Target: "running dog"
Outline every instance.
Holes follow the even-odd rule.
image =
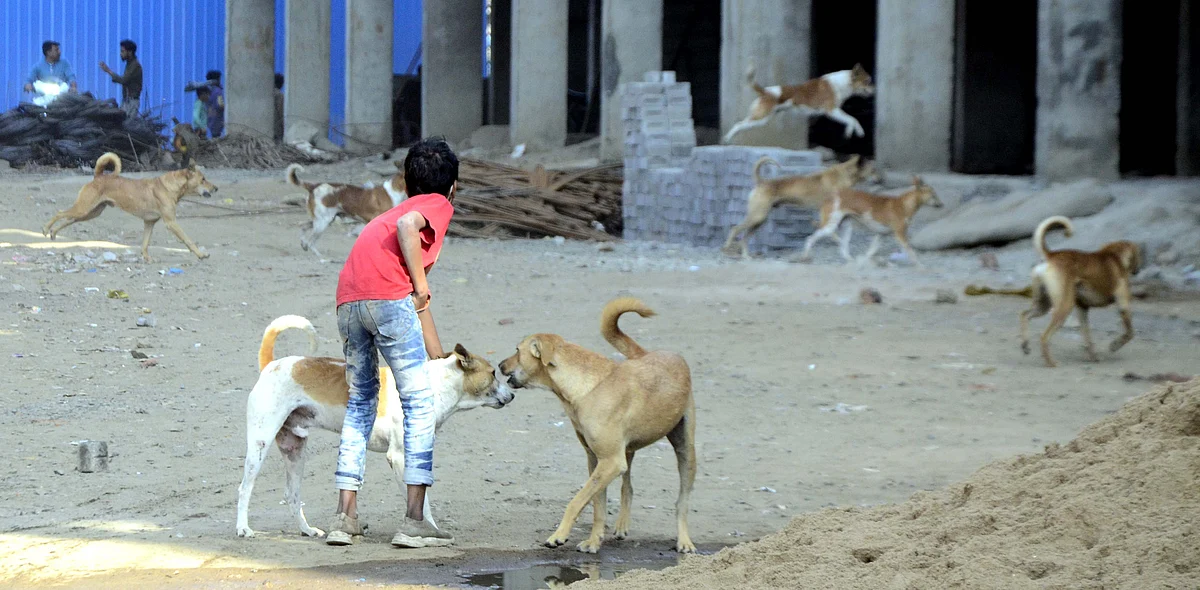
[[[308,192],[307,205],[310,221],[302,232],[301,249],[320,255],[315,246],[316,241],[337,216],[348,216],[364,223],[368,222],[407,199],[403,171],[399,171],[380,186],[370,184],[363,186],[340,183],[322,182],[318,183],[302,182],[297,173],[303,171],[303,167],[293,163],[286,170],[286,179],[289,184],[303,188]],[[395,166],[399,169],[403,164],[395,161]]]
[[[666,436],[676,452],[680,484],[676,506],[678,535],[676,550],[682,553],[696,552],[687,525],[688,503],[696,471],[694,442],[695,412],[689,367],[683,357],[671,352],[647,351],[618,328],[620,315],[631,311],[648,318],[655,313],[635,298],[619,298],[608,303],[602,311],[600,324],[603,337],[629,360],[618,363],[605,356],[564,340],[560,335],[542,333],[528,336],[519,343],[515,354],[501,362],[500,369],[514,388],[535,387],[552,390],[559,398],[588,457],[589,479],[568,505],[557,530],[543,543],[550,548],[566,544],[571,528],[583,508],[591,501],[594,518],[590,536],[578,545],[579,552],[597,553],[605,530],[607,485],[619,476],[623,478],[620,508],[613,535],[620,540],[628,535],[633,491],[630,476],[630,466],[635,452]]]
[[[797,85],[763,87],[755,81],[755,71],[752,66],[747,73],[747,82],[758,96],[752,103],[747,117],[733,126],[724,137],[724,143],[729,143],[733,137],[744,130],[765,125],[776,112],[783,109],[795,109],[807,114],[822,114],[845,125],[845,137],[866,135],[859,121],[841,109],[841,105],[851,96],[872,96],[875,91],[871,77],[859,63],[851,69],[832,72]]]
[[[115,206],[144,221],[144,230],[141,250],[144,261],[152,262],[148,249],[154,225],[161,219],[168,228],[200,260],[210,255],[201,251],[176,222],[176,207],[183,196],[198,195],[209,197],[218,190],[195,165],[194,161],[185,169],[173,171],[153,179],[134,179],[121,177],[121,160],[117,154],[108,152],[99,157],[95,165],[93,179],[82,187],[73,205],[68,209],[57,213],[43,228],[42,233],[53,241],[61,230],[77,222],[91,220],[98,216],[109,206]],[[114,172],[108,175],[102,174],[110,165]],[[55,227],[63,219],[67,222]]]
[[[248,525],[248,508],[255,481],[273,440],[284,458],[286,473],[285,498],[303,535],[319,537],[325,532],[309,525],[303,512],[300,491],[303,468],[303,452],[310,430],[316,428],[334,432],[341,432],[349,395],[343,359],[311,356],[316,350],[316,332],[308,319],[288,314],[276,319],[265,330],[259,353],[260,376],[247,400],[247,449],[243,479],[239,487],[236,530],[239,537],[252,537],[255,533]],[[501,409],[515,398],[507,383],[497,379],[493,367],[484,359],[470,353],[461,345],[456,345],[451,355],[428,362],[429,380],[434,390],[437,430],[454,413],[482,406]],[[380,393],[376,420],[368,446],[370,451],[384,452],[402,491],[404,464],[403,427],[401,404],[390,368],[380,365]],[[307,333],[310,343],[310,356],[290,356],[275,360],[274,347],[278,335],[288,329],[300,329]],[[427,494],[424,509],[425,519],[434,524]]]
[[[1087,359],[1094,362],[1098,360],[1091,337],[1088,316],[1089,309],[1117,304],[1125,332],[1110,343],[1109,352],[1116,352],[1134,337],[1130,307],[1131,296],[1130,279],[1139,272],[1142,264],[1142,250],[1137,244],[1125,240],[1110,242],[1097,251],[1062,250],[1048,251],[1045,242],[1045,233],[1055,227],[1062,227],[1067,238],[1073,234],[1073,227],[1069,219],[1063,216],[1053,216],[1041,222],[1035,231],[1033,241],[1035,249],[1044,261],[1036,265],[1031,271],[1032,307],[1020,313],[1020,338],[1022,351],[1027,355],[1031,353],[1028,335],[1029,319],[1052,312],[1050,323],[1041,336],[1041,349],[1043,358],[1048,368],[1057,366],[1050,353],[1049,340],[1063,324],[1072,310],[1076,310]]]
[[[929,204],[937,208],[944,206],[931,186],[925,184],[918,176],[913,176],[913,187],[898,197],[889,197],[847,188],[838,192],[834,198],[825,202],[821,207],[819,229],[807,238],[801,260],[810,260],[810,251],[814,244],[824,237],[831,237],[839,243],[841,256],[848,262],[853,260],[849,252],[849,245],[854,225],[846,223],[841,237],[835,232],[847,217],[856,221],[875,234],[863,260],[869,261],[879,247],[881,235],[891,233],[916,266],[923,268],[907,239],[908,224],[921,206]]]

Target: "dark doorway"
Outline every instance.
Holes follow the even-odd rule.
[[[1178,80],[1180,0],[1159,0],[1154,2],[1125,2],[1123,6],[1120,127],[1120,171],[1124,174],[1146,176],[1175,174],[1175,161],[1177,134],[1177,84]]]
[[[845,0],[837,2],[826,1],[813,1],[811,20],[811,74],[814,78],[832,72],[850,69],[859,62],[875,78],[877,0]],[[867,157],[874,156],[874,97],[856,97],[847,98],[841,109],[858,120],[865,131],[865,137],[844,138],[845,126],[826,117],[819,116],[810,118],[809,145],[821,145],[843,154],[860,154]]]
[[[663,0],[663,70],[676,72],[677,81],[691,83],[693,118],[699,136],[704,136],[700,128],[719,129],[720,109],[721,15],[721,0]]]
[[[1011,0],[1007,2],[973,2],[958,0],[956,8],[956,45],[951,168],[956,172],[986,174],[1033,174],[1036,124],[1037,18],[1037,0]]]
[[[599,57],[598,45],[600,22],[600,0],[569,0],[567,91],[567,122],[568,144],[576,142],[586,136],[593,136],[599,133]]]

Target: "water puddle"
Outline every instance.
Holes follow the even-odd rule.
[[[635,569],[662,569],[676,564],[676,559],[665,559],[657,561],[637,562],[606,562],[571,564],[540,564],[493,573],[465,574],[461,575],[465,582],[465,586],[471,588],[485,588],[503,590],[537,590],[562,588],[580,580],[610,580]]]

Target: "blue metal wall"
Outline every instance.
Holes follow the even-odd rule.
[[[120,87],[97,67],[101,59],[120,72],[119,41],[128,37],[138,43],[138,53],[144,69],[145,86],[142,97],[142,109],[153,109],[169,122],[171,116],[190,122],[194,94],[185,94],[183,88],[190,80],[202,80],[207,69],[224,69],[225,0],[0,0],[0,101],[0,111],[9,109],[31,96],[22,92],[23,82],[34,64],[42,60],[41,43],[49,38],[62,44],[63,56],[74,68],[80,89],[102,98],[120,98]],[[405,73],[421,43],[422,0],[395,0],[393,64],[395,73]],[[331,124],[339,126],[343,119],[345,95],[345,0],[331,0]],[[283,72],[286,32],[284,19],[286,0],[276,0],[276,71]]]

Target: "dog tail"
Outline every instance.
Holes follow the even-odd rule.
[[[1064,216],[1052,216],[1042,221],[1037,227],[1033,238],[1034,246],[1036,250],[1043,260],[1047,259],[1048,255],[1048,251],[1045,242],[1045,234],[1055,227],[1062,227],[1066,236],[1070,238],[1073,234],[1073,227],[1070,220]]]
[[[94,170],[94,177],[98,177],[102,175],[107,168],[112,167],[113,171],[113,175],[120,175],[122,171],[122,167],[120,157],[116,154],[112,152],[106,152],[97,159]]]
[[[310,321],[303,317],[295,315],[284,315],[271,322],[265,330],[258,357],[260,372],[275,359],[274,350],[276,340],[279,334],[289,329],[300,329],[305,331],[308,335],[310,346],[309,354],[315,354],[317,347],[317,334]]]
[[[779,162],[768,156],[762,156],[756,163],[753,169],[753,179],[755,184],[761,184],[762,180],[760,174],[761,167],[768,163],[770,163],[779,168]]]
[[[627,312],[634,312],[643,317],[652,317],[656,314],[638,299],[630,297],[612,300],[603,308],[600,325],[602,337],[628,359],[635,359],[643,356],[647,353],[641,346],[619,328],[618,322],[621,315]]]
[[[747,84],[759,95],[765,95],[766,91],[761,85],[757,83],[755,77],[756,71],[755,67],[752,65],[747,68],[746,80]]]
[[[300,164],[292,163],[286,168],[286,179],[289,184],[303,188],[303,184],[298,177],[297,173],[305,169]]]

